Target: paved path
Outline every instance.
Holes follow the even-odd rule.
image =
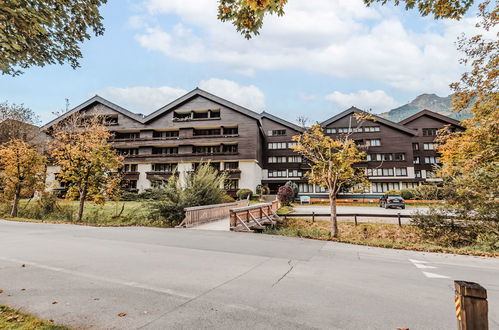
[[[201,230],[206,230],[225,231],[229,231],[230,229],[230,220],[231,219],[227,218],[221,220],[209,222],[192,228],[192,229]]]
[[[415,329],[455,329],[453,279],[476,281],[489,290],[490,329],[499,329],[499,260],[472,257],[400,251],[275,236],[215,231],[129,227],[121,228],[101,228],[80,226],[10,222],[0,221],[0,290],[0,302],[79,329],[375,329],[395,329],[400,326]],[[127,313],[123,318],[118,313]]]

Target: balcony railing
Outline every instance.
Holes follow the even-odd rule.
[[[174,174],[173,172],[165,171],[148,171],[150,172],[146,172],[146,178],[149,180],[163,180],[167,179]]]

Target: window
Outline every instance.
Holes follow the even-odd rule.
[[[223,130],[223,134],[226,135],[237,135],[238,133],[238,127],[224,127]]]
[[[425,164],[438,164],[440,163],[439,158],[440,157],[435,157],[431,156],[433,157],[425,157]]]
[[[315,186],[315,189],[317,193],[327,193],[328,191],[328,189],[326,187],[318,186],[319,185]]]
[[[121,184],[121,186],[123,189],[128,191],[137,189],[137,180],[123,180]]]
[[[393,159],[393,154],[382,154],[382,160],[385,161],[392,161]]]
[[[152,154],[178,154],[178,147],[169,147],[157,148],[153,147],[152,150]]]
[[[378,176],[393,176],[394,174],[394,169],[392,168],[387,168],[379,169],[381,168],[369,169],[369,167],[366,171],[366,175],[369,176],[377,177]]]
[[[274,156],[272,157],[268,157],[268,163],[286,163],[287,159],[287,157],[285,156],[280,156],[278,157]]]
[[[108,126],[114,125],[118,125],[118,117],[117,115],[115,116],[104,116],[102,121],[103,125],[110,125]]]
[[[302,177],[302,171],[300,170],[293,169],[295,170],[289,170],[288,172],[288,176],[291,177]]]
[[[298,189],[299,193],[313,193],[313,185],[311,184],[303,183],[299,183],[298,185]]]
[[[380,127],[378,126],[367,126],[369,127],[364,127],[364,132],[378,132],[380,131]]]
[[[370,139],[366,140],[366,145],[369,146],[373,147],[374,146],[380,146],[381,144],[381,140],[379,139]]]
[[[124,164],[122,171],[125,172],[137,172],[138,166],[137,164]]]
[[[434,150],[436,145],[435,143],[424,143],[423,145],[423,149],[426,150]]]
[[[395,182],[396,183],[372,183],[372,191],[375,193],[382,193],[386,192],[390,190],[399,190],[400,188],[399,183]]]
[[[286,135],[286,131],[285,129],[281,129],[279,130],[272,130],[268,131],[268,135],[271,136],[282,136]]]
[[[394,156],[394,160],[397,161],[405,161],[405,153],[395,153]]]
[[[292,142],[288,143],[288,148],[291,149],[291,147],[299,145],[296,143],[298,142]]]
[[[420,157],[419,156],[415,156],[413,160],[413,163],[416,164],[420,164]]]
[[[237,153],[238,151],[238,145],[236,144],[232,144],[230,145],[223,145],[222,147],[222,151],[225,153]]]
[[[327,128],[326,131],[327,134],[336,134],[337,131],[336,128]]]
[[[176,163],[159,163],[157,164],[153,164],[152,167],[152,171],[157,172],[174,172],[174,170],[177,165]]]
[[[178,137],[179,135],[179,131],[153,131],[153,138],[159,138],[157,139],[173,137]]]
[[[419,143],[412,143],[412,149],[415,151],[419,150]]]
[[[235,179],[231,179],[226,182],[225,187],[226,190],[238,190],[239,188],[239,180]]]
[[[117,149],[118,154],[123,156],[127,156],[138,155],[139,153],[139,149],[137,148],[128,148],[126,149]]]
[[[302,161],[302,157],[300,156],[289,156],[288,158],[288,162],[291,163],[301,163]]]
[[[220,135],[221,133],[221,129],[219,128],[215,129],[194,129],[193,131],[193,135],[196,136],[211,136]]]
[[[384,168],[382,173],[383,173],[383,176],[392,176],[394,175],[394,171],[393,168]]]
[[[422,177],[421,170],[415,170],[415,177],[417,178],[421,178]]]
[[[395,168],[395,175],[398,176],[407,176],[407,168]]]
[[[210,115],[210,118],[220,118],[221,115],[219,114],[221,113],[220,110],[220,109],[216,110],[211,110],[209,111]]]
[[[287,177],[287,171],[285,170],[269,170],[268,173],[268,177]]]
[[[437,134],[438,129],[436,128],[424,128],[422,129],[423,133],[423,136],[436,136]]]
[[[273,143],[268,143],[268,149],[285,149],[287,148],[287,144],[284,142],[275,142]]]
[[[239,169],[239,163],[237,162],[224,162],[224,169],[227,170],[235,170]]]
[[[129,133],[124,133],[116,132],[115,135],[115,139],[118,140],[120,139],[127,140],[129,139],[132,140],[140,138],[140,134],[139,132]]]

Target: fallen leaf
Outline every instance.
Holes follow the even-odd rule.
[[[6,295],[9,296],[13,296],[10,294]]]
[[[58,302],[57,301],[53,301],[52,304],[57,304]]]
[[[49,319],[49,322],[54,323],[54,320],[53,319]]]
[[[4,291],[0,289],[0,294],[4,292]]]
[[[127,315],[128,314],[123,312],[118,314],[119,317],[123,317]]]
[[[24,288],[22,288],[21,291],[26,291],[26,289]]]
[[[100,300],[100,298],[94,298],[95,302],[96,301]]]
[[[24,264],[23,263],[21,267],[23,267],[23,268],[27,266]]]

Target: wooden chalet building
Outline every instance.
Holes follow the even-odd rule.
[[[176,168],[180,177],[196,168],[200,162],[208,161],[220,171],[227,171],[230,179],[227,188],[232,195],[239,189],[250,189],[254,191],[259,184],[267,185],[273,194],[289,180],[298,183],[300,194],[314,196],[326,196],[326,191],[321,187],[308,184],[304,176],[308,166],[302,157],[291,150],[293,136],[303,132],[304,128],[265,112],[257,113],[200,89],[195,89],[147,116],[133,113],[99,96],[92,98],[42,127],[46,131],[53,125],[76,112],[84,112],[89,115],[97,114],[106,116],[106,123],[114,135],[110,142],[125,158],[123,170],[125,187],[132,191],[141,191],[156,186],[171,175]],[[389,190],[413,187],[430,180],[435,180],[432,176],[432,166],[439,162],[434,143],[436,131],[449,124],[453,129],[463,129],[457,121],[430,111],[424,110],[398,123],[375,116],[373,121],[357,122],[353,115],[362,111],[353,107],[321,123],[326,133],[333,137],[354,129],[352,137],[367,154],[366,162],[358,165],[366,168],[366,174],[373,185],[368,193],[378,195]],[[57,167],[49,167],[49,180],[55,182],[55,189],[62,189],[56,181]]]

